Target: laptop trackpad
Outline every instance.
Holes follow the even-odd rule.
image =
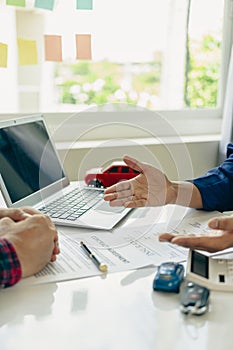
[[[108,202],[102,202],[94,208],[92,209],[95,210],[107,212],[114,213],[120,213],[124,211],[126,209],[123,207],[111,207]]]

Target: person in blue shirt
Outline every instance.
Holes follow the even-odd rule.
[[[216,210],[221,212],[233,210],[233,143],[230,143],[227,148],[227,158],[221,165],[208,171],[205,175],[192,180],[175,182],[168,179],[167,176],[158,169],[149,164],[141,162],[129,156],[124,156],[124,161],[132,168],[140,172],[140,174],[134,178],[117,184],[110,187],[105,190],[104,200],[109,201],[111,206],[123,206],[129,208],[134,208],[146,206],[160,206],[168,204],[175,204],[208,211],[212,211]],[[218,235],[208,235],[192,236],[176,235],[165,233],[159,236],[160,241],[165,241],[194,249],[199,249],[214,252],[222,250],[233,246],[233,216],[213,217],[209,222],[209,227],[214,230],[218,230]]]

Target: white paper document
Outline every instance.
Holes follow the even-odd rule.
[[[161,244],[158,240],[157,232],[149,232],[144,235],[142,226],[139,231],[135,229],[124,230],[120,229],[110,233],[106,231],[102,232],[99,231],[81,234],[76,234],[74,238],[64,234],[60,234],[59,239],[61,252],[57,257],[57,261],[53,263],[49,263],[42,271],[35,275],[25,279],[20,282],[22,284],[36,284],[60,281],[88,277],[103,274],[83,250],[80,245],[80,241],[84,241],[85,243],[98,258],[98,260],[108,265],[108,273],[130,270],[152,265],[157,265],[164,261],[184,261],[187,257],[186,249],[168,244]],[[134,235],[142,237],[135,240]]]
[[[181,262],[187,260],[188,249],[167,243],[162,243],[158,241],[158,234],[164,232],[168,232],[187,234],[199,234],[208,231],[208,219],[214,214],[195,211],[190,211],[181,223],[170,223],[168,226],[162,223],[157,224],[153,227],[149,226],[129,227],[124,227],[109,231],[84,231],[80,233],[73,232],[69,234],[60,233],[59,238],[61,253],[57,257],[57,261],[53,263],[49,263],[41,272],[31,277],[24,279],[19,283],[26,284],[31,284],[55,282],[66,280],[81,278],[103,274],[83,250],[80,245],[80,241],[84,241],[85,243],[101,262],[105,263],[108,267],[108,273],[118,272],[145,267],[151,265],[157,266],[166,261],[170,261]]]

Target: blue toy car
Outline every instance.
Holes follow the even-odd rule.
[[[159,266],[153,281],[153,289],[159,291],[163,291],[179,293],[180,289],[180,285],[184,277],[184,268],[181,264],[173,262],[167,262],[163,263]]]

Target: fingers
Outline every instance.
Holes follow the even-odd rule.
[[[60,254],[60,250],[59,243],[58,235],[57,230],[54,238],[54,247],[50,261],[52,262],[56,261],[57,255]]]
[[[169,242],[176,236],[173,234],[167,233],[163,233],[159,235],[159,241],[162,242]]]
[[[219,251],[220,251],[229,247],[232,245],[233,241],[230,244],[229,240],[225,239],[221,236],[211,236],[213,237],[205,236],[196,236],[194,237],[176,237],[170,241],[174,244],[177,244],[182,246],[185,247],[193,249],[204,250],[209,252],[212,253]]]
[[[26,207],[21,207],[21,208],[25,214],[33,215],[37,214],[41,214],[41,213],[40,211],[35,209],[31,207],[25,206]]]
[[[114,199],[116,200],[111,200],[109,204],[110,204],[111,207],[124,206],[125,206],[125,204],[129,202],[129,199]]]
[[[0,220],[0,236],[2,237],[6,236],[6,234],[10,232],[12,227],[12,225],[16,224],[15,223],[14,220],[13,220],[9,217],[5,217]]]
[[[131,196],[127,196],[124,198],[122,198],[116,194],[111,194],[113,195],[105,195],[104,198],[105,201],[109,201],[109,205],[112,207],[123,206],[127,208],[131,208],[144,207],[149,205],[149,204],[148,200],[142,197],[143,198],[136,198],[138,197],[133,195]]]
[[[130,181],[124,181],[120,182],[114,185],[109,187],[105,190],[105,194],[116,193],[124,191],[130,191],[131,187],[131,185]]]
[[[7,217],[11,218],[12,220],[16,222],[24,220],[29,216],[37,214],[39,214],[41,213],[37,210],[33,208],[29,207],[23,207],[19,208],[4,208],[0,209],[0,219]]]
[[[146,200],[142,199],[135,199],[129,200],[129,198],[125,199],[118,199],[111,201],[110,202],[110,206],[113,207],[120,206],[124,206],[126,208],[130,208],[145,207],[147,204]]]
[[[115,185],[110,187],[105,190],[104,200],[110,202],[110,206],[125,206],[126,201],[127,202],[132,201],[133,197],[133,191],[131,187],[131,185],[129,181],[124,181],[126,182],[121,182]]]
[[[19,208],[4,208],[0,209],[0,219],[1,219],[5,217],[11,218],[14,221],[19,221],[24,220],[27,216],[23,209]]]
[[[52,262],[56,261],[57,255],[60,254],[60,249],[59,244],[58,235],[57,233],[54,239],[54,247],[50,261]]]
[[[137,196],[133,194],[133,186],[132,186],[130,181],[126,181],[125,183],[122,182],[118,184],[113,186],[105,191],[104,199],[105,201],[109,201],[110,206],[114,207],[119,206],[123,206],[127,208],[132,208],[143,207],[147,205],[148,205],[148,203],[146,199],[142,196]],[[112,188],[114,187],[115,192],[111,192],[111,188]]]
[[[199,236],[193,235],[186,236],[180,235],[173,235],[168,233],[164,233],[159,236],[159,240],[162,242],[166,241],[177,245],[192,249],[203,250],[213,253],[233,246],[233,234],[231,234],[231,233],[227,235],[223,233],[220,235],[215,236],[203,235]]]
[[[222,217],[212,218],[209,222],[208,224],[210,228],[214,229],[218,229],[228,231],[233,231],[233,216],[229,216],[231,217]]]
[[[145,201],[142,195],[140,199],[136,199],[134,196],[134,189],[135,179],[139,176],[136,176],[133,180],[123,181],[116,184],[110,187],[105,190],[104,199],[105,201],[109,201],[111,206],[124,206],[129,208],[133,208],[140,207],[144,206]],[[135,159],[131,157],[127,156],[124,156],[124,160],[126,164],[130,166],[132,168],[142,173],[143,171],[143,163],[141,163]]]
[[[58,235],[56,235],[54,240],[54,244],[53,255],[55,255],[55,256],[59,254],[60,252],[59,242],[58,239]]]
[[[107,191],[106,193],[105,191],[104,200],[108,201],[112,201],[118,199],[131,198],[133,194],[132,191],[133,190],[123,190],[119,192],[115,192],[107,194],[106,195]]]
[[[128,196],[132,194],[131,180],[127,181],[123,181],[116,184],[107,188],[105,191],[105,194],[110,194],[117,193],[121,196],[120,198]],[[128,156],[124,156],[124,158],[123,158],[126,164],[130,166],[132,168],[140,172],[143,172],[143,163],[140,162],[133,158]],[[105,195],[105,200],[112,200],[112,197],[106,197]],[[126,191],[131,191],[129,192],[124,192]]]
[[[133,194],[132,190],[123,190],[119,192],[116,192],[109,194],[106,196],[104,196],[108,199],[109,198],[111,200],[125,198],[131,197]]]
[[[212,253],[223,250],[230,247],[233,247],[233,215],[228,217],[216,217],[211,219],[208,224],[210,228],[216,230],[208,235],[192,235],[194,236],[188,235],[176,235],[168,233],[164,233],[159,236],[159,240],[162,242],[168,242],[179,245],[184,247],[193,249],[204,250]]]

